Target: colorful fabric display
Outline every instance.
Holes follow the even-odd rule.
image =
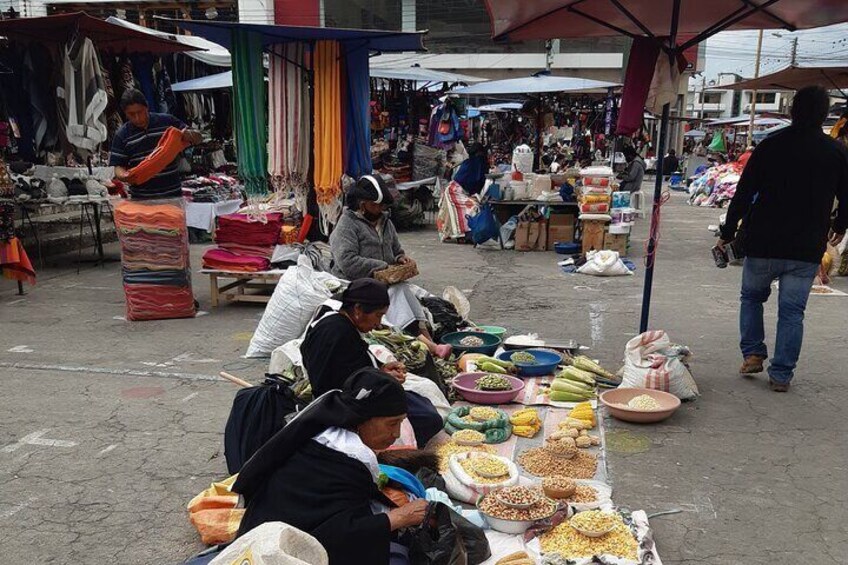
[[[232,32],[232,42],[231,51],[234,89],[234,106],[239,119],[236,120],[236,139],[238,147],[238,155],[239,175],[249,196],[259,196],[267,194],[267,160],[266,89],[264,78],[262,37],[257,33],[235,28]]]
[[[33,286],[36,282],[36,274],[33,267],[23,246],[17,237],[13,237],[5,242],[0,241],[0,271],[4,278],[21,282],[27,282]]]
[[[311,110],[307,80],[305,76],[306,60],[305,46],[300,43],[270,45],[271,52],[269,72],[269,154],[268,171],[275,183],[290,180],[296,181],[306,179],[308,175],[310,153],[312,149],[310,141],[310,118]]]
[[[323,233],[329,234],[330,226],[336,222],[342,210],[342,201],[341,178],[343,170],[342,98],[340,48],[338,41],[317,41],[314,52],[315,101],[314,144],[314,182],[318,205],[321,213],[321,228]]]
[[[215,232],[215,240],[218,246],[205,252],[203,256],[203,266],[207,269],[241,272],[256,272],[269,270],[274,247],[280,241],[283,224],[283,215],[279,213],[269,213],[264,215],[265,222],[259,221],[246,214],[231,214],[218,217],[218,227]]]
[[[115,206],[114,218],[122,248],[122,272],[127,308],[127,320],[150,320],[193,317],[196,312],[191,284],[187,230],[184,210],[178,204],[150,204],[134,201],[124,201]]]

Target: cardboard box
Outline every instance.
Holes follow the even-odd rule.
[[[567,213],[552,213],[548,221],[550,228],[557,227],[572,226],[573,229],[575,222],[575,216],[571,214]]]
[[[539,222],[519,222],[515,234],[515,251],[545,251],[547,248],[547,241],[548,229],[547,222],[543,221]]]
[[[554,249],[555,244],[559,242],[569,243],[574,241],[575,229],[573,225],[559,226],[550,224],[548,230],[547,247],[549,251]]]
[[[615,251],[617,251],[621,257],[626,257],[628,253],[629,238],[629,234],[614,234],[606,233],[604,239],[604,249]]]
[[[607,222],[598,220],[587,220],[582,222],[582,252],[586,253],[591,250],[600,250],[604,248],[605,227]]]

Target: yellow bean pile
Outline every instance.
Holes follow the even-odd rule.
[[[613,530],[599,538],[590,538],[579,533],[570,525],[570,521],[564,522],[541,536],[540,540],[543,553],[557,553],[567,559],[583,558],[604,555],[610,555],[634,561],[638,561],[638,544],[631,531],[618,516]]]
[[[488,445],[466,446],[457,444],[450,441],[439,446],[436,451],[439,458],[439,471],[443,473],[448,470],[450,457],[455,454],[472,452],[491,453],[495,453],[495,449]]]

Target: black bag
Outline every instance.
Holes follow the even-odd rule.
[[[452,303],[439,297],[426,297],[421,299],[421,303],[429,312],[433,319],[434,333],[433,338],[438,343],[443,335],[457,331],[458,326],[465,324],[463,318],[461,317]]]
[[[298,399],[291,387],[291,381],[277,375],[267,374],[262,385],[242,389],[236,394],[225,429],[225,455],[228,471],[231,475],[238,472],[252,455],[285,425],[287,416],[306,406],[307,402]]]
[[[484,531],[467,520],[443,503],[431,503],[423,524],[414,534],[411,542],[409,555],[410,565],[478,565],[488,559],[491,555],[489,544]]]

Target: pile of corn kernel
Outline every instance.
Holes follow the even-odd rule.
[[[471,458],[465,458],[458,461],[467,474],[478,484],[489,484],[502,483],[509,474],[509,468],[505,465],[506,470],[503,475],[495,478],[485,477],[475,471],[475,461]],[[499,460],[498,462],[504,465]]]
[[[616,514],[616,521],[612,530],[607,534],[598,538],[590,538],[579,533],[570,525],[570,521],[565,521],[540,537],[542,552],[549,553],[556,553],[567,559],[584,558],[603,555],[610,555],[638,562],[638,543],[631,531],[624,523],[620,516]]]
[[[436,451],[439,461],[439,471],[443,473],[448,470],[450,457],[455,454],[472,452],[491,453],[495,453],[495,448],[489,445],[479,445],[475,446],[459,445],[451,441],[439,445]]]

